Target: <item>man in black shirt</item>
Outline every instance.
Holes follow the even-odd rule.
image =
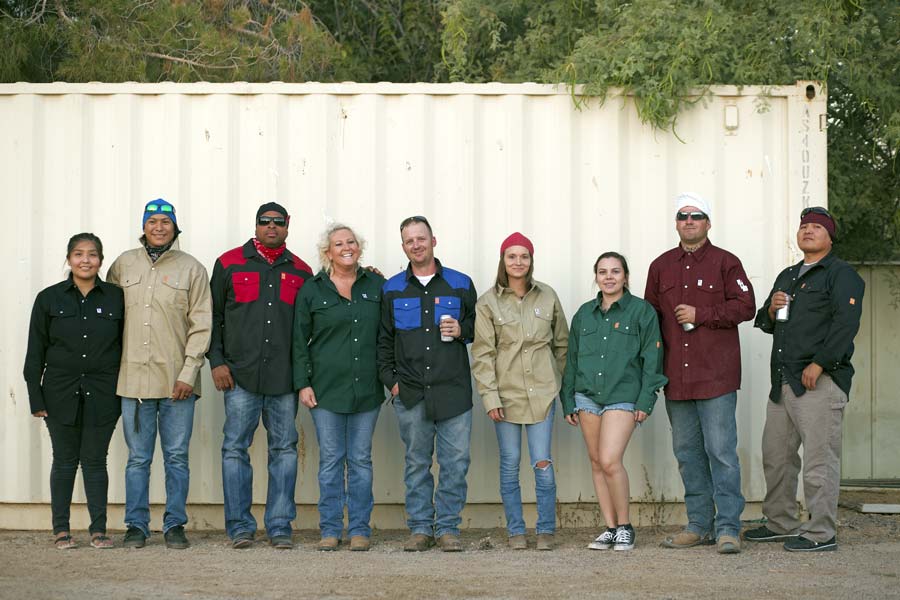
[[[762,308],[757,313],[755,326],[774,336],[770,365],[772,383],[762,444],[763,462],[767,488],[763,509],[768,524],[744,533],[747,541],[784,541],[785,549],[791,551],[827,551],[837,549],[835,527],[840,479],[840,461],[843,412],[848,400],[853,370],[850,360],[854,351],[853,340],[859,327],[865,283],[849,265],[831,254],[836,225],[828,211],[818,206],[802,210],[797,242],[805,257],[801,262],[782,271]],[[797,480],[801,464],[798,448],[804,446],[803,461],[804,493],[810,519],[802,523],[796,513]],[[775,314],[785,307],[790,314]]]
[[[380,380],[391,392],[406,453],[405,478],[407,522],[412,534],[404,548],[407,552],[427,550],[437,536],[442,551],[462,551],[459,536],[460,513],[465,504],[467,489],[466,476],[469,464],[472,397],[470,369],[466,346],[474,336],[476,293],[470,277],[443,266],[434,256],[436,241],[427,219],[417,216],[405,219],[401,225],[402,247],[410,262],[408,268],[387,281],[382,293],[382,314],[377,357]],[[435,449],[441,471],[436,492],[431,469]]]

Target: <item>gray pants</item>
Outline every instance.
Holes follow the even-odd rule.
[[[835,536],[838,497],[840,485],[840,465],[843,413],[849,397],[824,373],[816,382],[816,388],[799,397],[794,395],[789,385],[783,384],[781,403],[768,402],[767,413],[762,442],[763,465],[767,489],[762,511],[768,520],[768,529],[780,534],[795,533],[816,542],[825,542]],[[811,516],[804,524],[799,520],[796,499],[801,460],[798,450],[802,442],[803,448],[803,478],[806,508]]]

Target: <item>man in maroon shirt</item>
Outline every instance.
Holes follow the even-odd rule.
[[[683,531],[666,539],[662,546],[677,548],[716,543],[719,553],[740,553],[740,518],[744,505],[737,452],[736,407],[736,390],[740,387],[741,371],[738,324],[755,316],[754,293],[740,260],[732,254],[713,245],[707,237],[711,227],[709,203],[697,194],[683,193],[675,200],[676,228],[681,241],[677,247],[662,254],[650,265],[644,298],[658,311],[665,349],[664,372],[669,381],[665,388],[666,406],[672,428],[673,446],[685,490],[685,503],[689,523]]]

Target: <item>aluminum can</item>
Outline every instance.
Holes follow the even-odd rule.
[[[785,322],[789,320],[791,298],[789,295],[787,298],[787,304],[780,308],[776,312],[776,321],[781,322]]]
[[[454,340],[454,338],[450,336],[441,335],[441,341],[444,342],[450,342]],[[448,319],[452,319],[452,316],[448,314],[445,314],[441,315],[440,320],[442,322]]]
[[[683,323],[682,326],[683,330],[687,332],[694,330],[696,328],[695,324],[691,323]]]

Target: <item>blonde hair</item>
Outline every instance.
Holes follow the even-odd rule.
[[[333,270],[332,260],[327,256],[331,243],[331,236],[336,232],[340,230],[345,230],[350,231],[357,242],[360,252],[360,258],[366,246],[365,240],[354,231],[350,226],[335,222],[331,224],[324,230],[319,239],[317,247],[321,266],[324,271],[330,275]]]

